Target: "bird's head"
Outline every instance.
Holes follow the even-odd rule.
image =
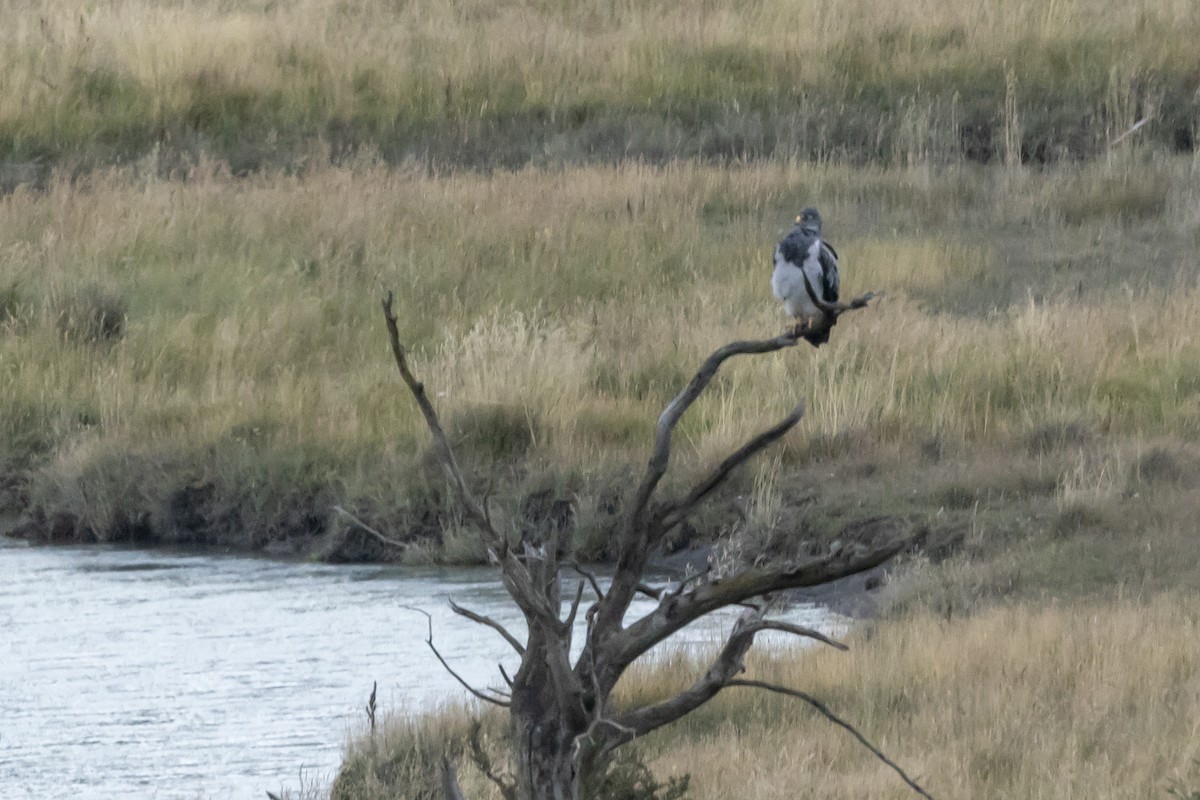
[[[818,210],[814,207],[808,207],[803,209],[800,215],[796,217],[795,224],[804,230],[811,231],[819,234],[821,230],[821,220]]]

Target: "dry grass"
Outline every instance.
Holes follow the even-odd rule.
[[[1007,800],[1067,800],[1166,797],[1169,790],[1200,786],[1200,729],[1200,659],[1194,646],[1200,620],[1190,596],[1163,595],[1151,600],[1128,598],[1107,605],[1017,605],[950,622],[920,614],[862,628],[850,637],[851,652],[774,650],[750,661],[746,677],[802,688],[824,701],[920,781],[936,797],[1003,798]],[[691,773],[691,798],[910,798],[911,790],[852,739],[797,700],[746,689],[731,689],[682,721],[641,744],[659,778]],[[689,683],[704,667],[697,657],[680,655],[627,676],[622,688],[626,700],[650,701]],[[351,748],[344,786],[387,763],[389,749],[363,741]],[[466,729],[466,711],[428,718],[434,730]],[[395,759],[408,752],[418,727],[409,719],[397,741]],[[461,772],[476,797],[488,797],[489,786],[467,766]],[[398,786],[374,783],[357,798],[385,797]]]
[[[953,624],[925,617],[891,621],[853,636],[850,654],[823,652],[788,658],[773,656],[750,666],[748,675],[801,688],[828,702],[939,797],[1006,798],[1140,798],[1164,796],[1175,778],[1196,779],[1195,759],[1200,756],[1200,661],[1192,644],[1198,622],[1193,603],[1184,598],[1162,597],[1145,603],[1131,600],[1103,606],[1015,607],[992,610]],[[722,701],[663,735],[656,767],[661,774],[692,772],[696,799],[725,797],[904,798],[910,791],[848,737],[801,704],[777,696],[743,695]],[[636,691],[655,696],[670,678],[654,675]]]
[[[775,332],[783,322],[767,291],[769,249],[800,206],[817,203],[844,258],[847,290],[886,290],[877,308],[845,318],[829,347],[733,364],[679,427],[676,466],[691,474],[807,396],[809,416],[760,468],[731,487],[744,543],[781,552],[880,512],[930,527],[931,560],[890,590],[892,621],[860,634],[852,655],[774,655],[753,668],[823,696],[943,797],[1151,797],[1197,784],[1195,613],[1164,590],[1195,583],[1200,373],[1195,58],[1200,19],[1191,0],[1107,0],[838,3],[486,2],[124,2],[84,9],[59,0],[5,6],[0,52],[0,490],[42,517],[51,536],[200,541],[250,549],[346,530],[329,508],[342,504],[387,532],[420,540],[405,558],[477,558],[422,457],[426,431],[392,374],[376,303],[384,287],[398,290],[404,335],[473,472],[499,473],[497,519],[511,519],[524,492],[549,488],[574,500],[586,553],[601,554],[627,465],[642,460],[652,418],[715,344]],[[906,790],[839,733],[786,701],[730,696],[654,743],[659,773],[693,772],[697,797],[901,797]],[[427,744],[422,720],[351,753],[398,776]],[[683,658],[627,688],[651,694],[692,667]],[[705,533],[731,532],[719,509]],[[371,792],[396,790],[367,770]],[[336,540],[305,551],[341,556]],[[462,730],[458,711],[436,735]]]
[[[1140,138],[1191,148],[1197,114],[1191,63],[1200,22],[1189,0],[1069,0],[1051,5],[997,0],[802,4],[786,0],[682,7],[664,2],[406,2],[307,0],[295,3],[130,0],[84,10],[62,0],[40,0],[8,7],[0,51],[0,158],[129,159],[157,148],[166,154],[215,152],[242,170],[297,157],[320,137],[337,158],[373,143],[397,163],[407,157],[444,163],[516,165],[632,156],[656,160],[695,156],[842,155],[907,163],[935,159],[1053,160],[1065,154],[1097,153],[1144,115],[1155,119]]]
[[[20,317],[0,338],[2,430],[9,463],[54,452],[33,482],[34,498],[77,514],[98,534],[161,511],[168,492],[192,481],[251,487],[264,507],[279,509],[308,491],[331,503],[361,496],[387,508],[407,501],[385,496],[411,480],[425,435],[418,415],[395,389],[375,305],[384,286],[399,290],[404,334],[415,346],[415,363],[481,465],[495,455],[582,478],[641,458],[650,420],[711,348],[731,338],[770,334],[783,322],[766,290],[768,250],[798,205],[819,199],[845,260],[848,290],[883,289],[890,294],[876,309],[847,318],[830,346],[737,364],[682,424],[682,467],[709,462],[806,395],[810,414],[782,451],[785,460],[851,432],[868,431],[874,444],[916,442],[934,432],[947,441],[983,444],[1016,441],[1068,419],[1118,439],[1200,433],[1197,287],[1188,274],[1188,250],[1198,225],[1192,161],[1136,158],[1042,174],[964,176],[963,169],[874,171],[786,162],[719,169],[686,164],[440,176],[386,169],[374,163],[239,180],[207,168],[185,182],[162,182],[129,169],[0,198],[0,244]],[[1057,208],[1089,186],[1136,179],[1147,162],[1165,182],[1163,212],[1149,220],[1125,221],[1107,214],[1068,226]],[[122,308],[122,339],[100,345],[63,336],[61,307],[86,288]],[[1044,259],[1082,239],[1094,250],[1047,270]],[[169,477],[160,489],[129,490],[147,470]],[[1127,262],[1152,246],[1158,258],[1131,272]],[[981,308],[972,291],[986,283],[994,303]]]

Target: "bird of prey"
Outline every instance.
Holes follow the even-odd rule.
[[[796,219],[794,228],[779,242],[774,252],[774,271],[771,282],[774,295],[782,301],[784,310],[797,321],[793,334],[816,346],[828,341],[830,328],[836,321],[836,316],[831,316],[813,302],[803,276],[808,276],[808,282],[817,299],[823,303],[832,304],[838,300],[840,283],[837,252],[821,236],[821,219],[817,208],[810,207],[804,209]]]

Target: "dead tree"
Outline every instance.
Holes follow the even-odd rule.
[[[490,776],[511,800],[577,800],[588,795],[588,783],[601,773],[614,749],[683,717],[728,687],[755,687],[807,698],[794,690],[737,678],[758,631],[775,630],[841,647],[813,629],[765,618],[765,605],[753,602],[769,593],[822,584],[875,567],[901,551],[909,542],[901,539],[866,546],[846,545],[824,556],[793,562],[750,567],[725,576],[697,575],[672,587],[648,587],[644,578],[652,555],[672,529],[679,525],[739,467],[788,432],[804,415],[803,402],[777,423],[747,440],[681,497],[661,498],[657,492],[670,463],[673,430],[725,361],[733,356],[768,353],[795,346],[800,338],[793,332],[765,340],[732,342],[712,352],[688,384],[663,411],[657,423],[650,460],[631,496],[615,535],[616,565],[607,588],[592,573],[569,561],[555,530],[539,541],[494,527],[487,505],[472,492],[422,383],[413,375],[400,339],[390,291],[382,303],[392,350],[401,375],[424,416],[439,461],[467,520],[484,536],[505,587],[524,617],[528,631],[524,642],[493,619],[452,603],[455,613],[494,630],[508,642],[521,660],[513,676],[502,671],[509,691],[480,691],[458,678],[477,698],[508,709],[514,753],[511,778]],[[653,647],[691,623],[715,611],[737,605],[746,606],[728,638],[706,671],[687,689],[663,701],[640,707],[621,708],[610,697],[622,674]],[[575,624],[588,586],[597,598],[583,611],[587,636],[577,659],[570,656]],[[632,622],[625,617],[637,594],[648,593],[659,601],[654,609]],[[566,567],[579,576],[564,607],[560,571]],[[870,295],[826,310],[834,322],[843,311],[864,307]],[[461,797],[448,762],[441,773],[448,797]]]

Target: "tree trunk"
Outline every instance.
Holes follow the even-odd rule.
[[[684,496],[666,500],[654,498],[669,465],[672,434],[683,415],[708,386],[722,364],[733,356],[774,352],[797,344],[796,331],[767,340],[734,342],[717,349],[659,416],[651,458],[615,536],[617,566],[606,591],[594,575],[576,563],[570,566],[581,576],[564,617],[560,570],[566,550],[556,527],[532,533],[522,528],[517,542],[494,526],[486,504],[473,496],[423,384],[412,374],[399,335],[390,291],[383,304],[393,355],[433,437],[436,452],[465,515],[483,533],[491,560],[499,566],[505,588],[525,617],[528,634],[524,644],[496,620],[450,603],[455,613],[497,631],[521,657],[521,665],[513,679],[500,668],[511,691],[476,689],[451,672],[474,696],[508,710],[514,754],[512,775],[496,775],[482,758],[476,762],[507,800],[588,800],[615,749],[691,713],[728,686],[755,686],[800,697],[868,743],[806,694],[757,681],[738,679],[757,631],[778,630],[845,648],[816,631],[797,625],[765,619],[768,604],[753,601],[774,592],[823,584],[879,565],[909,545],[911,537],[897,536],[890,541],[842,546],[821,557],[747,567],[725,576],[704,572],[672,585],[649,587],[644,582],[648,561],[672,529],[679,525],[736,469],[788,432],[804,414],[803,402],[775,425],[755,435],[729,455]],[[747,605],[712,665],[690,687],[670,698],[640,707],[613,710],[607,701],[623,672],[655,646],[690,623],[720,609]],[[571,659],[575,623],[588,583],[597,597],[584,613],[588,628],[580,655]],[[821,305],[806,277],[806,290],[832,323],[843,312],[867,306],[871,293],[847,303]],[[656,608],[627,623],[625,617],[638,591],[658,600]],[[451,764],[443,761],[443,780],[449,800],[461,798]],[[443,665],[450,669],[434,645],[431,621],[428,644]],[[924,792],[889,761],[916,790]]]
[[[511,710],[511,720],[515,749],[516,787],[518,800],[579,800],[582,778],[578,772],[574,742],[583,729],[580,722],[566,719],[556,700],[554,685],[547,674],[537,684],[514,687]]]

